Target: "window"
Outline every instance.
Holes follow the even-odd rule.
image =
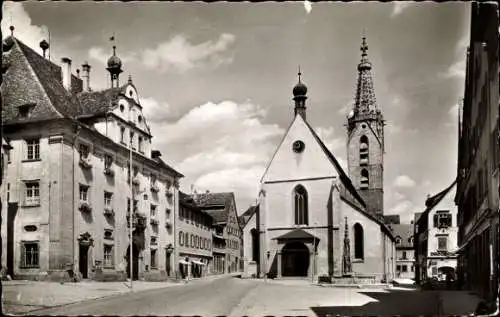
[[[182,246],[183,246],[184,242],[184,235],[182,231],[180,231],[179,234],[179,245]]]
[[[367,189],[369,185],[369,173],[367,169],[362,169],[361,172],[361,177],[360,184],[361,184],[360,188],[363,189]]]
[[[125,127],[120,127],[120,141],[123,143],[125,143]]]
[[[399,273],[401,270],[401,265],[397,265],[396,268],[396,269]]]
[[[138,213],[138,200],[134,200],[133,203],[133,211],[134,213]]]
[[[369,149],[368,144],[368,139],[365,134],[360,138],[359,154],[360,156],[360,165],[368,165],[369,152],[368,149]]]
[[[107,207],[111,207],[112,205],[112,196],[113,194],[109,192],[104,192],[104,206]]]
[[[396,244],[400,244],[401,243],[401,239],[398,235],[398,237],[396,237]]]
[[[308,224],[308,197],[306,189],[302,185],[298,185],[294,190],[295,224],[298,225]]]
[[[113,267],[114,265],[113,247],[114,246],[105,244],[104,247],[104,261],[103,266],[106,267]]]
[[[40,140],[38,139],[29,139],[31,140],[26,140],[27,148],[27,160],[39,160],[40,158]]]
[[[156,175],[151,174],[153,175],[150,176],[150,180],[151,186],[154,186],[156,183],[157,179]]]
[[[89,148],[88,146],[84,144],[80,144],[79,146],[79,150],[80,158],[84,158],[82,159],[88,158],[89,154]]]
[[[151,268],[156,268],[157,266],[157,261],[156,257],[157,253],[156,255],[157,250],[153,249],[151,249],[150,253],[151,259],[151,263],[150,261]]]
[[[138,139],[138,148],[139,152],[143,153],[144,152],[143,147],[143,138],[139,136]]]
[[[355,259],[364,259],[364,243],[363,230],[362,226],[358,223],[357,222],[354,226],[354,249],[355,253],[354,255]]]
[[[402,272],[408,272],[408,269],[407,265],[402,265]]]
[[[447,228],[452,226],[452,214],[447,211],[437,211],[433,218],[434,222],[434,227],[441,228]]]
[[[152,204],[151,203],[150,210],[150,215],[152,218],[156,217],[156,210],[157,206]]]
[[[402,259],[407,259],[407,255],[406,251],[403,251],[402,254]]]
[[[414,272],[414,265],[411,265],[411,272]]]
[[[81,185],[79,186],[79,190],[80,200],[83,201],[88,201],[88,191],[89,187],[85,185]]]
[[[39,249],[38,242],[24,242],[22,243],[21,254],[21,267],[26,268],[38,268],[39,266]]]
[[[134,140],[134,132],[130,132],[130,147],[133,149],[135,149]]]
[[[127,213],[130,214],[131,210],[131,199],[129,198],[127,198]]]
[[[104,165],[105,169],[110,169],[112,165],[113,161],[113,157],[110,155],[106,154],[104,158]]]
[[[27,182],[26,185],[26,193],[25,204],[28,205],[36,205],[40,204],[40,190],[39,183],[37,182]]]
[[[438,250],[447,250],[447,237],[438,237]]]

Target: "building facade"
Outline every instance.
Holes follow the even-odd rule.
[[[207,192],[200,194],[196,193],[191,196],[199,208],[208,214],[213,218],[212,234],[213,240],[212,247],[213,261],[210,270],[213,274],[224,274],[237,272],[241,272],[241,250],[242,246],[241,242],[242,236],[242,232],[239,223],[234,193],[230,192],[226,193],[213,193]]]
[[[178,269],[181,277],[203,277],[211,273],[210,269],[213,265],[212,244],[212,232],[213,218],[207,213],[201,210],[195,203],[191,196],[180,192],[180,198],[179,215],[176,229],[177,243],[177,247],[179,254],[179,262]]]
[[[417,282],[422,283],[431,278],[435,278],[441,281],[446,280],[446,275],[451,274],[455,278],[457,267],[458,232],[457,219],[457,207],[454,202],[456,190],[456,180],[451,185],[439,193],[426,199],[426,208],[415,224],[415,248],[417,259]]]
[[[266,276],[279,278],[289,276],[317,279],[321,277],[330,278],[354,277],[360,280],[376,282],[393,280],[395,264],[395,250],[394,237],[379,215],[384,211],[381,201],[382,172],[381,161],[383,145],[380,129],[381,115],[375,104],[370,72],[371,65],[367,57],[367,45],[363,38],[361,62],[358,67],[359,76],[355,107],[349,116],[348,144],[350,172],[353,177],[351,181],[334,156],[327,148],[306,119],[307,88],[302,81],[299,73],[299,82],[293,89],[295,105],[293,119],[262,177],[258,206],[248,211],[244,232],[245,258],[245,276]]]
[[[471,18],[470,41],[467,53],[465,87],[459,134],[456,201],[458,208],[458,233],[459,255],[458,265],[459,281],[464,288],[473,290],[488,302],[493,304],[498,295],[499,235],[499,128],[499,81],[498,44],[499,40],[498,3],[489,3],[471,2]]]
[[[396,277],[404,279],[415,279],[415,257],[414,246],[413,227],[413,223],[409,224],[394,224],[390,225],[396,240]]]
[[[10,203],[7,213],[1,217],[10,221],[2,223],[2,248],[9,251],[2,254],[2,265],[12,271],[15,278],[44,279],[56,279],[77,277],[95,279],[124,279],[130,276],[131,263],[134,278],[163,279],[168,277],[167,267],[173,267],[174,259],[168,264],[165,260],[174,249],[174,225],[178,195],[178,184],[182,175],[169,166],[160,158],[161,154],[151,148],[151,131],[143,114],[137,90],[131,78],[121,86],[119,76],[123,69],[115,47],[108,61],[111,88],[94,92],[90,86],[90,66],[86,62],[73,74],[70,58],[63,58],[60,66],[44,57],[48,44],[42,40],[43,56],[11,35],[3,41],[3,59],[4,79],[2,91],[4,133],[11,141],[11,159],[4,182],[7,186]],[[132,243],[129,226],[131,221],[133,226]],[[133,252],[130,258],[130,244]]]

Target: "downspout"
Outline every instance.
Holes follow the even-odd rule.
[[[72,183],[73,191],[72,195],[73,203],[72,201],[73,208],[72,212],[73,228],[73,240],[74,238],[73,245],[73,274],[76,274],[77,262],[76,250],[77,248],[76,217],[76,201],[75,197],[76,193],[75,186],[76,173],[75,162],[75,144],[76,140],[80,133],[80,126],[76,120],[74,122],[76,125],[73,137],[72,148],[73,148],[72,155],[72,169],[73,167],[72,174]]]
[[[177,235],[176,224],[176,219],[178,215],[179,211],[178,210],[178,205],[176,202],[176,198],[175,189],[173,192],[173,210],[172,214],[173,218],[172,222],[173,232],[173,244],[174,248],[173,257],[173,263],[172,268],[175,273],[175,278],[177,281],[178,277],[177,270],[178,256],[178,252],[176,240]]]

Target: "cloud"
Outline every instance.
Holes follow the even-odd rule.
[[[206,66],[216,66],[231,62],[232,58],[224,55],[223,53],[228,50],[235,41],[235,36],[231,34],[225,33],[220,35],[216,41],[208,41],[198,44],[192,44],[182,35],[175,36],[170,40],[160,44],[154,49],[147,49],[141,53],[142,57],[141,59],[144,65],[151,69],[158,69],[162,72],[172,69],[176,69],[180,72],[184,72],[191,69]]]
[[[306,0],[304,2],[304,7],[308,15],[310,13],[312,9],[312,5],[310,1]]]
[[[395,180],[393,184],[395,187],[406,188],[410,188],[416,186],[416,182],[408,176],[406,175],[399,175]]]
[[[449,78],[457,77],[463,79],[465,79],[466,67],[466,63],[465,58],[461,58],[460,60],[451,65],[445,73],[441,74],[442,77]]]
[[[160,149],[164,153],[169,153],[169,158],[177,156],[175,167],[186,176],[181,185],[185,188],[189,188],[192,183],[201,191],[234,191],[238,200],[242,200],[247,202],[254,201],[258,192],[260,179],[268,162],[284,132],[277,124],[266,124],[262,122],[268,113],[259,106],[249,102],[237,103],[233,101],[224,101],[219,103],[208,102],[193,108],[174,122],[164,122],[156,121],[152,123],[152,133],[162,137],[157,139],[153,139],[155,147]],[[168,114],[169,110],[158,107],[153,107],[148,114],[150,118],[164,112]]]
[[[392,15],[390,16],[394,17],[400,14],[406,9],[411,6],[412,3],[408,1],[398,1],[394,3],[393,8]]]
[[[6,1],[3,5],[3,18],[1,24],[2,33],[4,37],[11,34],[9,28],[12,24],[15,28],[13,35],[27,45],[35,49],[39,47],[39,42],[43,39],[48,39],[48,30],[46,26],[37,26],[32,24],[32,20],[24,8],[22,3]]]
[[[168,103],[164,102],[159,102],[153,98],[140,98],[140,102],[143,108],[143,114],[148,122],[163,122],[170,119],[174,117],[176,113],[173,110]]]
[[[106,65],[107,61],[112,54],[111,50],[109,52],[104,49],[100,47],[91,47],[88,52],[89,58],[96,60],[100,62],[105,65]],[[137,53],[129,53],[119,52],[121,53],[117,54],[124,64],[131,61],[135,61],[137,58]]]
[[[410,221],[414,219],[414,213],[423,211],[419,207],[409,200],[403,200],[398,203],[392,208],[391,208],[389,213],[387,214],[396,214],[400,215],[401,224],[402,223],[410,223]]]
[[[334,134],[334,128],[332,127],[327,128],[319,127],[315,131],[319,137],[330,151],[335,155],[338,150],[346,146],[346,142],[344,138],[342,137],[335,137]]]

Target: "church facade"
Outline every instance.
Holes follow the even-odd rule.
[[[358,67],[359,77],[355,105],[348,117],[348,161],[350,177],[345,173],[335,157],[318,136],[306,118],[307,87],[302,83],[299,71],[299,83],[294,87],[295,115],[282,140],[262,176],[258,204],[250,208],[243,216],[245,222],[244,233],[244,275],[277,278],[288,277],[329,278],[353,277],[358,280],[374,283],[393,280],[395,268],[395,241],[391,231],[383,222],[383,117],[375,102],[365,39],[363,39],[362,59]]]

